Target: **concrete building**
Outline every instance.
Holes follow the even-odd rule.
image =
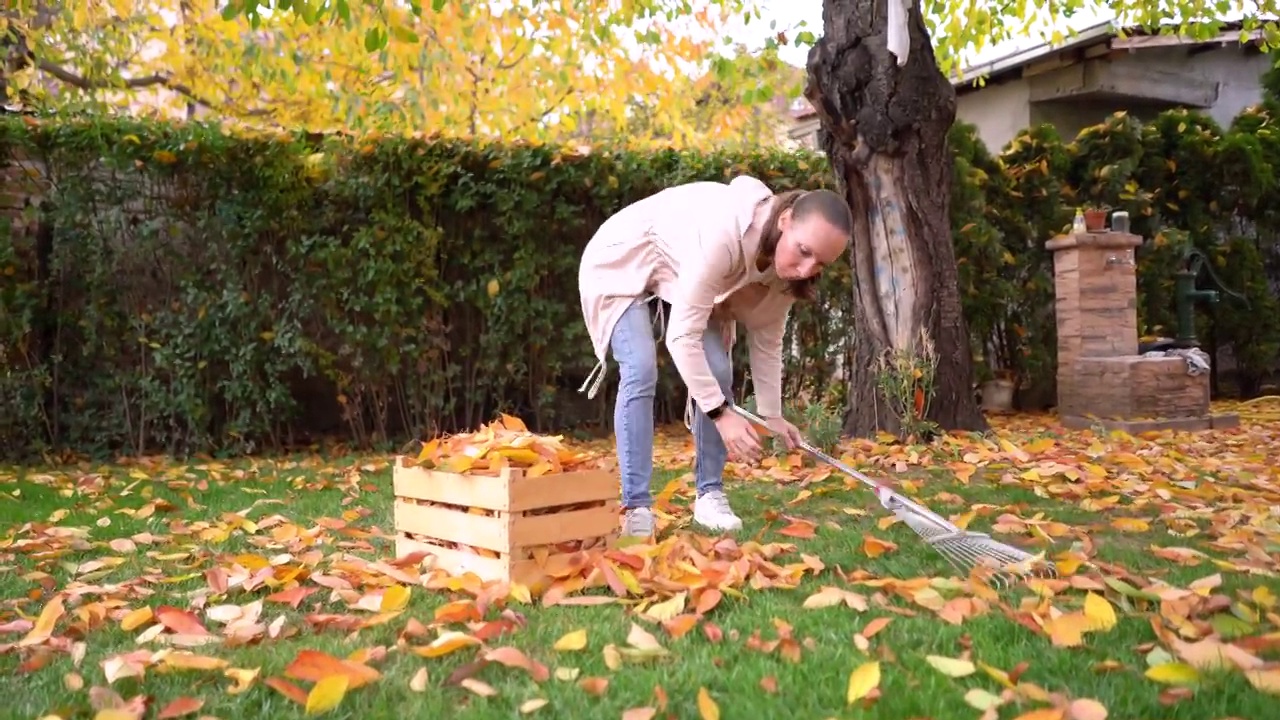
[[[1152,35],[1130,28],[1122,36],[1109,21],[1084,30],[1056,48],[1046,43],[965,69],[951,80],[957,92],[957,119],[974,125],[988,149],[997,153],[1020,131],[1032,125],[1053,124],[1064,138],[1073,138],[1082,128],[1097,124],[1113,113],[1124,110],[1144,121],[1170,108],[1181,107],[1203,111],[1225,127],[1242,110],[1261,101],[1260,75],[1270,67],[1270,61],[1258,48],[1259,30],[1242,43],[1240,27],[1228,25],[1214,39],[1198,40],[1170,35]],[[789,135],[799,143],[816,144],[817,116],[807,102],[802,99],[791,107],[793,124]]]

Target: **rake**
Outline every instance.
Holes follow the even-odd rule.
[[[970,577],[977,570],[998,588],[1009,587],[1019,578],[1035,577],[1052,578],[1058,576],[1053,563],[1016,547],[996,541],[987,534],[964,530],[937,514],[863,474],[806,442],[801,441],[798,446],[805,452],[853,478],[872,489],[883,507],[891,512],[961,572]],[[764,419],[736,405],[731,405],[732,410],[752,423],[767,429]]]

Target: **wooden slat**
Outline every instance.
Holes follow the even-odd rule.
[[[495,517],[471,514],[446,508],[418,505],[397,499],[394,505],[394,519],[396,531],[423,535],[433,538],[487,549],[506,554],[511,553],[511,534],[509,530],[509,516]]]
[[[540,515],[524,515],[511,517],[510,537],[513,547],[520,548],[531,546],[554,544],[563,542],[590,539],[615,533],[619,530],[618,506],[616,500],[599,507]]]
[[[426,552],[434,557],[434,566],[456,576],[470,572],[487,581],[508,579],[511,570],[508,558],[489,558],[463,551],[446,548],[430,543],[400,535],[396,541],[396,555],[402,557],[417,552]]]
[[[503,477],[493,477],[442,472],[416,467],[404,467],[403,458],[398,456],[393,471],[393,488],[396,496],[498,511],[508,510],[511,494],[508,480]]]
[[[614,474],[598,470],[586,470],[530,478],[521,474],[510,478],[510,497],[508,509],[515,512],[580,503],[618,500],[620,493],[620,482]]]

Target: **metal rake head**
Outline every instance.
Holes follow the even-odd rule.
[[[1042,557],[993,539],[988,534],[964,530],[936,516],[923,515],[906,506],[891,507],[895,515],[967,577],[976,574],[999,589],[1010,587],[1021,578],[1057,578],[1056,565]]]

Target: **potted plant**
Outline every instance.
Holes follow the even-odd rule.
[[[1104,205],[1088,205],[1083,212],[1087,232],[1094,233],[1106,231],[1106,221],[1110,208]]]
[[[994,377],[981,385],[981,405],[983,410],[987,412],[1012,412],[1014,393],[1017,387],[1013,372],[1007,369],[999,369],[994,372]]]

